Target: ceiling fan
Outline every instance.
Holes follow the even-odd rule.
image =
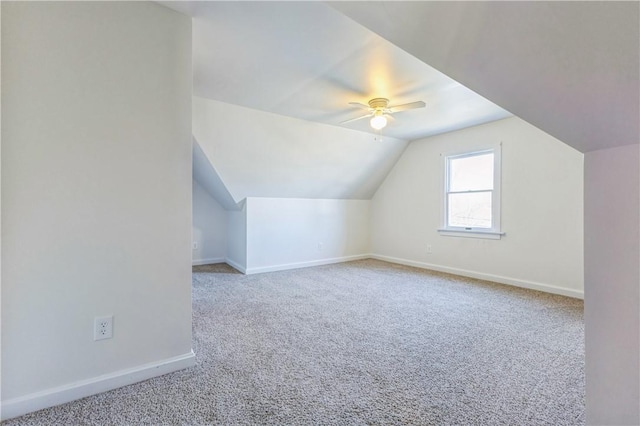
[[[367,114],[356,118],[347,120],[340,123],[343,124],[359,120],[364,118],[371,117],[370,124],[373,129],[380,130],[387,125],[387,117],[392,117],[392,114],[412,109],[425,107],[425,102],[419,101],[393,106],[389,106],[389,100],[385,98],[374,98],[369,101],[367,105],[357,102],[350,102],[349,104],[368,111]]]

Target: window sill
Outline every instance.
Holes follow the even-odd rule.
[[[497,240],[502,239],[500,238],[506,234],[504,232],[488,231],[475,230],[453,229],[437,229],[438,233],[443,236],[449,236],[469,238],[493,239]]]

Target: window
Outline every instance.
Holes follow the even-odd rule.
[[[474,237],[499,239],[503,234],[500,230],[500,146],[491,149],[444,156],[444,176],[445,184],[443,200],[443,227],[438,231],[443,235]]]

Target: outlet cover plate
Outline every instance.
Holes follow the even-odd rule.
[[[96,341],[98,340],[109,339],[113,337],[113,314],[108,316],[96,317],[94,321],[94,340]]]

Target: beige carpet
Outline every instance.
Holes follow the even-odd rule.
[[[206,424],[371,425],[584,425],[584,343],[583,302],[573,299],[370,260],[295,270],[245,276],[224,265],[194,267],[193,289],[196,367],[5,422],[9,425]]]

